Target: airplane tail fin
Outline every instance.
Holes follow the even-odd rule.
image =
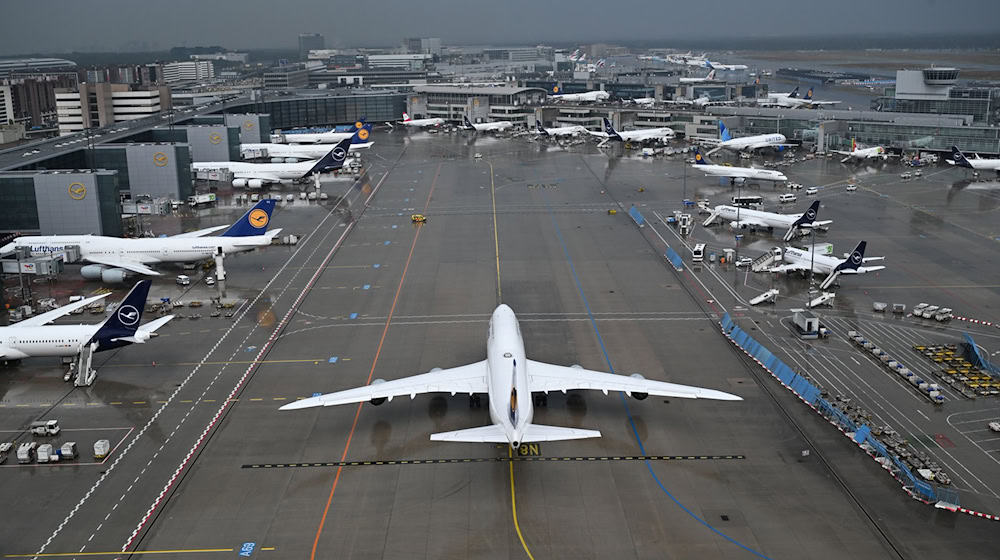
[[[541,122],[541,121],[536,119],[535,123],[537,132],[541,133],[542,134],[548,135],[547,131],[546,131]]]
[[[364,124],[358,128],[354,134],[350,139],[350,144],[365,144],[369,142],[372,129],[372,124]]]
[[[783,239],[786,243],[791,240],[798,228],[803,227],[810,227],[816,219],[818,214],[818,210],[820,206],[820,201],[816,199],[810,206],[795,222],[793,222],[785,234]]]
[[[336,145],[324,156],[313,165],[302,177],[306,177],[316,173],[321,173],[341,169],[346,159],[351,143],[353,143],[353,135],[352,138],[343,140]],[[364,128],[354,134],[360,138],[362,132],[366,132]]]
[[[722,141],[727,141],[732,139],[732,137],[724,123],[720,118],[719,123],[720,137]]]
[[[225,237],[242,237],[263,235],[267,230],[271,215],[276,203],[275,199],[265,199],[260,201],[222,234]]]
[[[412,120],[408,113],[404,111],[402,115],[403,119],[403,122],[407,122],[411,120]]]
[[[803,99],[806,100],[811,100],[813,95],[813,89],[814,88],[810,87],[805,95]]]
[[[956,165],[969,168],[973,167],[966,157],[958,148],[959,147],[952,145],[952,157],[955,164]]]
[[[140,324],[147,296],[152,282],[148,279],[139,281],[135,285],[120,303],[115,311],[103,322],[89,342],[95,342],[105,347],[121,339],[125,339],[134,336]]]
[[[853,152],[857,150],[857,145],[856,138],[852,138],[851,147],[851,152]]]
[[[866,241],[860,241],[857,246],[847,258],[834,269],[835,271],[852,270],[856,270],[861,266],[864,261],[864,254],[866,247]]]
[[[707,164],[699,150],[695,147],[694,156],[695,164],[698,165],[707,165]]]
[[[618,140],[622,140],[621,137],[614,128],[609,119],[606,117],[603,119],[605,131],[609,138],[613,138]]]
[[[469,116],[463,116],[463,123],[467,129],[475,129],[474,125],[473,124],[468,117]]]
[[[705,79],[710,81],[715,79],[716,75],[716,69],[713,68],[706,77]]]

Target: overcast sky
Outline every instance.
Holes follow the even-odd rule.
[[[999,32],[1000,0],[786,0],[780,1],[728,0],[575,0],[571,1],[503,0],[185,0],[149,1],[137,0],[0,0],[0,57],[31,52],[60,52],[76,50],[164,50],[173,46],[220,45],[232,49],[296,47],[298,33],[313,32],[325,34],[328,47],[397,45],[403,37],[440,36],[445,44],[588,42],[603,40],[653,40],[669,47],[672,40],[713,37],[788,36],[883,33],[895,36],[934,33],[965,34]]]

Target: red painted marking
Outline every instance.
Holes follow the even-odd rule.
[[[952,448],[956,447],[954,443],[948,437],[943,434],[935,434],[934,437],[935,441],[942,447],[948,448]]]

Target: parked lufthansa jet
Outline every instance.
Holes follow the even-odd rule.
[[[581,389],[608,391],[622,391],[640,401],[650,395],[692,399],[743,400],[737,396],[720,391],[645,379],[639,374],[625,376],[539,362],[526,359],[523,340],[515,314],[509,306],[502,304],[495,309],[490,320],[485,360],[471,364],[448,369],[434,369],[427,373],[390,381],[378,379],[366,386],[304,399],[282,406],[280,410],[287,410],[365,402],[379,405],[398,396],[414,398],[417,394],[432,393],[468,394],[473,399],[488,393],[489,413],[493,423],[485,426],[432,434],[429,439],[441,441],[506,443],[515,449],[522,443],[579,439],[602,436],[600,431],[532,424],[534,408],[532,394]]]

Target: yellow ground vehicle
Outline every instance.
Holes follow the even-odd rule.
[[[426,218],[424,215],[420,214],[414,214],[410,216],[413,223],[424,223],[426,222]]]

